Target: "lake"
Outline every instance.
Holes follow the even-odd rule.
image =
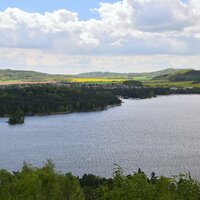
[[[25,124],[21,125],[11,126],[6,123],[7,118],[0,118],[0,168],[4,168],[13,171],[19,170],[23,163],[25,161],[36,166],[42,166],[47,159],[52,159],[56,166],[56,169],[62,172],[66,172],[70,171],[75,175],[83,175],[85,172],[108,177],[112,176],[113,168],[115,163],[121,166],[126,174],[136,171],[139,167],[148,174],[153,171],[160,174],[169,176],[181,172],[189,172],[196,177],[200,177],[200,95],[175,95],[173,96],[164,96],[150,99],[140,100],[124,100],[122,106],[114,107],[104,111],[46,116],[41,117],[37,116],[31,117],[26,117]]]

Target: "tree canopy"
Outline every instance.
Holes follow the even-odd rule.
[[[25,163],[22,168],[21,171],[12,173],[5,170],[0,170],[0,199],[3,200],[85,200],[159,200],[200,200],[200,182],[196,180],[192,179],[190,175],[183,175],[175,176],[172,178],[162,177],[164,176],[157,177],[153,172],[150,177],[146,176],[140,169],[131,175],[125,176],[119,167],[114,173],[113,178],[102,178],[94,175],[88,174],[83,175],[81,178],[74,176],[70,173],[63,174],[56,172],[54,166],[50,160],[44,166],[39,169]]]

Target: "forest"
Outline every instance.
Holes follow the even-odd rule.
[[[140,169],[132,174],[127,176],[123,175],[122,169],[116,165],[112,178],[103,178],[90,174],[86,174],[81,177],[76,177],[69,173],[63,174],[56,171],[54,165],[50,160],[43,167],[37,168],[25,163],[19,172],[9,172],[5,170],[0,170],[0,199],[3,200],[200,200],[200,182],[194,179],[189,175],[183,174],[169,178],[162,176],[157,177],[153,171],[149,177]]]
[[[176,90],[168,88],[160,87],[145,87],[138,81],[125,81],[121,86],[116,88],[114,84],[112,89],[100,87],[81,87],[75,84],[75,85],[71,87],[59,86],[54,86],[49,84],[43,85],[33,85],[29,87],[12,87],[0,88],[0,117],[9,116],[9,124],[18,124],[24,123],[24,116],[41,115],[46,115],[62,113],[81,112],[94,111],[106,109],[108,106],[121,104],[120,98],[135,98],[142,99],[155,97],[158,95],[183,94],[200,94],[200,88],[177,88]]]
[[[172,89],[168,87],[142,87],[140,88],[121,88],[113,89],[111,92],[114,94],[123,98],[134,98],[143,99],[155,97],[159,95],[164,95],[181,94],[200,94],[200,88],[180,88]]]
[[[80,112],[92,111],[101,110],[105,109],[107,106],[121,103],[121,100],[114,95],[109,92],[100,90],[83,88],[74,88],[58,87],[49,85],[45,85],[41,86],[39,85],[29,87],[9,87],[5,89],[0,89],[0,116],[10,116],[13,118],[20,118],[21,115],[27,116],[28,115],[45,115],[57,113]]]

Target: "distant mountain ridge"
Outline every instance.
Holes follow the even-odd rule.
[[[58,81],[62,81],[66,80],[70,78],[124,78],[138,78],[158,80],[179,81],[200,81],[200,71],[192,69],[177,69],[170,68],[162,70],[153,72],[135,73],[127,73],[105,72],[93,72],[83,73],[76,75],[71,75],[51,74],[32,71],[28,71],[4,69],[0,69],[0,81],[3,82],[11,81],[22,82],[35,82]]]
[[[0,69],[0,81],[13,81],[30,82],[34,82],[51,81],[55,81],[65,79],[69,77],[68,75],[55,75],[44,73],[32,71],[15,70],[5,69]]]
[[[129,78],[130,77],[147,76],[150,78],[152,78],[158,76],[169,74],[173,74],[180,70],[181,69],[168,68],[163,70],[152,72],[136,73],[124,73],[108,72],[95,72],[81,73],[77,75],[77,77],[84,78],[101,78],[99,77],[104,78],[121,77]]]

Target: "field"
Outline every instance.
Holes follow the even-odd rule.
[[[75,83],[85,83],[100,84],[104,84],[121,83],[127,80],[135,80],[140,81],[142,82],[144,86],[151,87],[176,87],[180,88],[189,87],[193,87],[200,88],[200,83],[195,83],[195,85],[192,81],[178,82],[171,82],[164,80],[151,80],[151,78],[146,76],[139,76],[135,77],[129,77],[131,78],[125,77],[103,77],[105,78],[99,77],[93,77],[89,78],[75,77],[67,78],[69,77],[64,77],[52,80],[34,81],[14,80],[10,80],[4,81],[0,80],[0,85],[6,85],[25,84],[41,84],[50,83],[58,81],[63,81]]]
[[[18,81],[0,81],[0,86],[13,85],[29,84],[31,85],[44,84],[51,83],[55,83],[55,81],[50,81],[46,82],[42,81],[44,82],[32,82]]]
[[[122,83],[123,81],[130,80],[145,81],[149,81],[152,79],[146,76],[138,76],[136,77],[102,77],[104,78],[100,77],[90,77],[84,78],[76,77],[78,78],[73,78],[67,79],[71,82],[84,83],[98,83],[96,84],[100,83],[102,84],[113,83]]]
[[[50,74],[31,71],[26,71],[8,70],[10,69],[4,70],[0,70],[0,85],[23,84],[36,84],[41,83],[39,84],[50,82],[62,82],[83,83],[104,84],[121,83],[127,80],[132,80],[141,81],[145,86],[152,87],[199,87],[200,89],[200,71],[195,70],[191,69],[167,69],[159,71],[154,72],[142,73],[124,73],[102,72],[92,72],[74,75],[68,75]],[[196,82],[196,84],[193,83]]]
[[[127,78],[72,78],[68,80],[72,81],[70,82],[83,83],[98,83],[96,84],[100,83],[102,84],[113,83],[121,83],[126,80],[131,80]]]
[[[147,77],[143,77],[125,78],[121,78],[118,77],[114,78],[71,78],[70,80],[71,82],[82,83],[105,84],[118,83],[122,83],[123,81],[130,80],[135,80],[140,81],[144,84],[143,85],[150,87],[177,87],[181,88],[188,87],[196,87],[200,88],[200,83],[195,84],[191,81],[179,82],[171,82],[163,80],[151,80],[151,79]]]

